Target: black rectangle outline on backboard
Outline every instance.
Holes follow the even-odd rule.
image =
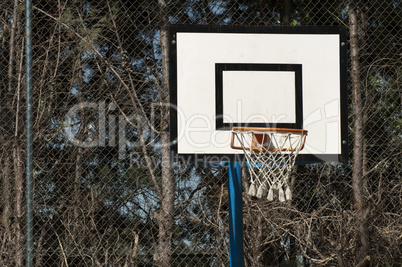
[[[249,63],[215,63],[215,81],[216,85],[215,90],[216,96],[215,101],[216,113],[215,122],[217,130],[230,130],[234,127],[265,127],[278,128],[301,129],[303,128],[302,84],[302,64],[271,64]],[[295,123],[264,123],[240,122],[226,123],[223,119],[224,116],[223,111],[224,107],[223,102],[223,71],[256,71],[279,72],[295,72]],[[269,99],[267,99],[267,105],[269,105]]]
[[[178,153],[178,145],[177,140],[178,136],[177,105],[177,48],[176,44],[177,38],[177,33],[183,33],[188,32],[197,33],[234,33],[257,34],[255,33],[268,34],[332,34],[339,35],[340,65],[340,77],[341,137],[341,153],[337,154],[325,154],[321,155],[309,154],[299,154],[296,160],[296,164],[299,163],[303,164],[319,162],[347,162],[349,154],[348,148],[349,144],[348,135],[348,103],[347,99],[348,95],[347,80],[348,69],[347,58],[347,31],[345,27],[341,26],[254,26],[232,25],[198,25],[173,24],[165,26],[168,33],[169,53],[169,106],[169,123],[170,145],[173,159],[177,160],[210,161],[219,162],[219,159],[242,160],[244,155],[224,154],[206,154],[198,153],[190,154]]]

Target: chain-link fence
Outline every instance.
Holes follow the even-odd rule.
[[[33,162],[34,166],[33,255],[34,266],[229,266],[227,169],[171,163],[166,145],[168,140],[168,95],[166,59],[166,33],[162,27],[168,23],[195,24],[294,26],[315,25],[343,25],[349,29],[349,125],[350,161],[338,164],[324,163],[296,167],[292,182],[294,195],[291,203],[266,202],[243,195],[245,266],[308,266],[312,265],[367,266],[396,266],[402,264],[402,214],[401,147],[402,5],[398,0],[325,1],[275,0],[188,0],[184,1],[146,0],[33,0],[32,26],[33,80]],[[3,0],[0,4],[0,115],[1,183],[0,266],[20,266],[25,264],[26,248],[25,160],[26,156],[24,45],[24,1]]]

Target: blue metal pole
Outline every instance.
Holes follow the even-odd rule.
[[[230,263],[230,267],[244,267],[243,239],[243,224],[242,201],[242,195],[241,172],[241,162],[229,162],[229,241]]]
[[[25,0],[25,7],[26,17],[25,21],[26,45],[26,89],[26,137],[26,144],[27,146],[26,151],[27,155],[26,162],[26,205],[27,210],[26,225],[26,266],[29,267],[33,266],[33,255],[32,257],[33,244],[33,190],[32,147],[32,89],[31,81],[32,59],[32,42],[31,44],[32,26],[31,21],[32,13],[31,15],[32,7],[31,0]]]

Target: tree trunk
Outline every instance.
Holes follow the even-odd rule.
[[[16,144],[16,147],[13,148],[14,167],[15,183],[15,220],[14,224],[15,232],[15,266],[23,266],[24,253],[23,246],[24,237],[21,225],[22,224],[23,208],[23,183],[22,152],[19,144]]]
[[[291,20],[291,0],[283,0],[281,1],[280,2],[280,22],[282,26],[290,26]]]
[[[161,209],[159,215],[159,239],[157,265],[165,267],[172,266],[171,258],[172,252],[172,237],[174,217],[174,198],[175,194],[174,187],[174,178],[170,153],[168,129],[168,105],[163,105],[164,112],[162,114],[164,116],[161,121],[161,142],[162,146],[161,150],[162,162],[162,169],[161,178],[162,186]],[[169,96],[168,92],[169,84],[169,67],[168,34],[167,29],[164,27],[168,24],[167,11],[167,3],[163,0],[159,0],[158,2],[160,10],[161,27],[160,38],[162,62],[162,84],[161,97],[162,103],[166,104],[169,103]]]
[[[358,30],[356,8],[354,1],[351,1],[349,8],[349,22],[350,38],[351,60],[351,74],[353,99],[354,117],[354,133],[353,162],[353,170],[352,183],[354,198],[354,203],[356,211],[356,225],[358,237],[357,248],[356,263],[357,263],[364,259],[369,254],[369,240],[367,228],[367,221],[368,209],[367,207],[363,189],[363,112],[362,93],[360,79],[359,49],[358,40]]]
[[[11,181],[11,174],[10,163],[8,155],[5,155],[3,162],[2,176],[3,202],[3,211],[1,219],[5,230],[2,241],[2,247],[5,247],[5,243],[11,240],[10,222],[11,208],[11,203],[12,193],[10,181]]]
[[[21,99],[20,95],[22,67],[23,45],[17,41],[22,41],[21,31],[21,27],[19,19],[18,8],[19,1],[14,1],[10,38],[9,45],[8,82],[8,89],[6,95],[7,114],[9,115],[4,118],[8,120],[6,125],[12,125],[13,132],[9,131],[7,139],[11,141],[13,163],[14,185],[14,217],[13,230],[15,235],[14,238],[14,248],[15,252],[14,256],[15,262],[14,261],[15,266],[22,266],[24,257],[24,235],[22,227],[23,211],[23,176],[24,178],[22,151],[21,145],[19,141],[21,133],[19,126],[20,104]],[[17,54],[17,48],[21,53]],[[18,61],[20,64],[16,65]]]

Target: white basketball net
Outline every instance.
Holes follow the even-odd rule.
[[[292,199],[291,190],[289,184],[289,178],[297,156],[304,145],[307,132],[293,133],[295,132],[255,131],[256,130],[244,131],[234,130],[232,132],[235,136],[244,152],[249,168],[251,182],[248,194],[259,198],[266,197],[270,202],[277,198],[282,202]]]

